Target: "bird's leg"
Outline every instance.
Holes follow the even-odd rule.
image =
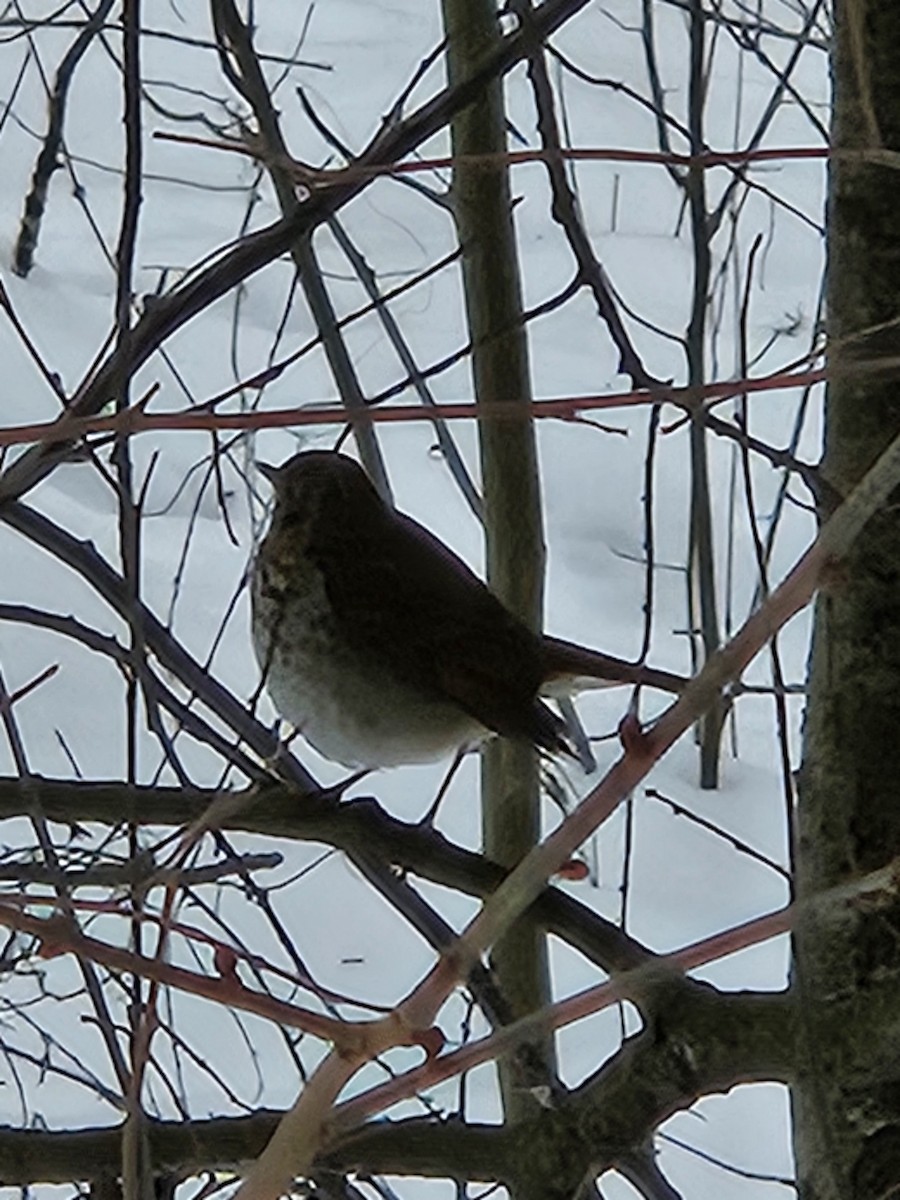
[[[420,827],[430,829],[433,825],[436,815],[453,779],[470,747],[464,746],[455,752],[454,757],[434,800],[430,807],[418,823]]]

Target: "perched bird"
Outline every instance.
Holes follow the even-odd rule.
[[[566,748],[562,722],[539,697],[540,691],[578,678],[650,685],[677,692],[686,682],[679,676],[628,663],[554,638],[536,635],[515,617],[448,547],[411,518],[384,502],[362,469],[351,459],[336,452],[312,451],[297,454],[279,467],[259,464],[275,491],[274,514],[252,570],[252,619],[255,650],[268,691],[278,709],[324,757],[351,767],[377,767],[435,760],[492,733],[525,740],[551,752]]]

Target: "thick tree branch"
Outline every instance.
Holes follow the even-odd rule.
[[[672,979],[662,986],[666,997],[655,1029],[627,1042],[607,1065],[562,1103],[514,1129],[427,1118],[365,1125],[329,1148],[316,1164],[318,1169],[442,1177],[503,1180],[512,1184],[533,1166],[533,1156],[549,1153],[558,1165],[560,1183],[569,1183],[588,1169],[600,1171],[613,1165],[673,1113],[688,1108],[699,1097],[754,1080],[790,1081],[793,1055],[793,1010],[786,995],[747,992],[722,994],[695,981]],[[284,1114],[261,1111],[245,1117],[183,1122],[147,1122],[153,1160],[158,1170],[224,1170],[259,1156]],[[9,1186],[71,1181],[73,1161],[81,1164],[86,1179],[117,1168],[121,1131],[115,1128],[55,1133],[39,1130],[0,1129],[0,1183]]]

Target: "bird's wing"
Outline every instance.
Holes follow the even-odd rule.
[[[392,664],[390,668],[407,682],[431,694],[445,695],[489,729],[503,734],[528,738],[551,749],[559,743],[559,721],[536,697],[542,671],[538,639],[506,609],[456,555],[410,517],[392,513],[375,527],[362,526],[343,531],[339,541],[309,548],[324,569],[331,603],[358,653]],[[329,570],[326,559],[330,554],[341,559],[341,570]]]

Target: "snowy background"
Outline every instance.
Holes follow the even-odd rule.
[[[25,4],[5,5],[0,33],[0,271],[13,311],[44,362],[71,396],[110,335],[116,299],[114,255],[122,207],[121,38],[113,29],[93,44],[75,73],[68,99],[63,167],[54,175],[33,271],[22,279],[9,270],[24,199],[46,125],[46,85],[71,42],[85,6]],[[697,747],[685,737],[646,784],[753,847],[755,858],[640,792],[605,825],[585,857],[600,868],[593,881],[562,885],[654,950],[670,950],[784,904],[786,863],[785,800],[772,695],[740,696],[725,737],[721,789],[699,791]],[[142,532],[141,596],[189,651],[244,703],[259,682],[249,636],[245,571],[264,522],[269,489],[251,467],[255,458],[278,462],[301,446],[334,446],[339,429],[330,427],[259,432],[220,440],[224,502],[209,471],[214,446],[207,432],[143,433],[130,441],[137,492],[149,475]],[[154,130],[213,137],[234,132],[245,109],[223,78],[204,5],[144,4],[145,174],[134,282],[139,298],[168,290],[209,255],[281,215],[273,192],[257,166],[242,156],[152,138]],[[630,658],[641,649],[645,584],[643,486],[649,411],[625,406],[574,422],[540,421],[537,428],[548,551],[546,630]],[[296,86],[345,145],[359,151],[443,32],[434,0],[323,0],[311,5],[256,4],[257,40],[292,155],[310,165],[341,165],[301,110]],[[715,284],[709,310],[708,379],[737,378],[739,318],[751,245],[762,236],[749,287],[747,342],[754,376],[778,369],[809,351],[820,315],[824,171],[820,161],[790,161],[759,166],[736,192],[713,242]],[[150,413],[196,406],[309,344],[310,348],[263,391],[246,389],[220,411],[337,403],[327,363],[288,258],[260,272],[179,331],[134,379],[133,397],[158,384]],[[694,256],[681,193],[663,165],[594,162],[571,167],[587,231],[620,301],[629,332],[651,374],[683,385]],[[338,854],[320,846],[233,836],[237,848],[278,849],[285,863],[264,877],[273,903],[311,974],[324,986],[378,1005],[398,1002],[431,965],[432,954]],[[57,1128],[118,1124],[117,1085],[85,1000],[77,964],[66,958],[21,967],[4,981],[0,1124]],[[122,779],[127,771],[126,684],[116,664],[68,638],[8,621],[0,623],[0,672],[10,694],[56,663],[60,669],[13,709],[32,772],[52,778]],[[148,1111],[168,1118],[289,1106],[322,1047],[305,1038],[291,1063],[277,1028],[190,997],[171,995],[163,1010],[199,1057],[192,1063],[157,1037],[158,1062],[177,1082],[178,1102],[152,1077],[145,1092]],[[786,1093],[760,1084],[706,1099],[668,1123],[662,1132],[739,1169],[739,1175],[662,1139],[660,1164],[684,1195],[730,1197],[788,1194],[773,1178],[791,1176]],[[710,72],[704,138],[716,150],[747,145],[793,52],[806,12],[775,0],[750,5],[727,4],[707,33]],[[448,210],[398,180],[378,179],[339,214],[384,291],[398,286],[455,249]],[[656,565],[651,664],[690,672],[686,572],[690,481],[686,427],[662,435],[656,451],[654,523]],[[586,291],[527,328],[536,398],[628,391],[615,349]],[[425,423],[378,427],[396,501],[481,570],[481,534]],[[0,601],[70,615],[125,642],[125,625],[83,580],[0,521]],[[758,578],[735,445],[709,438],[721,614],[733,631],[758,598]],[[638,0],[588,4],[552,41],[581,70],[650,97]],[[658,150],[655,115],[626,93],[590,83],[550,64],[571,146]],[[90,461],[58,466],[24,501],[118,564],[118,500],[109,476]],[[526,309],[548,300],[572,279],[573,259],[551,212],[544,166],[536,162],[512,170]],[[390,307],[421,369],[437,364],[467,342],[457,263],[404,292]],[[792,88],[766,127],[764,146],[819,146],[828,103],[824,16],[790,73]],[[5,427],[55,418],[60,406],[11,321],[0,314]],[[755,519],[763,539],[774,529],[771,579],[779,579],[810,540],[813,520],[801,505],[780,501],[783,474],[754,459]],[[777,390],[749,400],[752,433],[815,462],[820,438],[816,398],[801,411],[801,395]],[[289,967],[268,921],[233,887],[181,915],[217,933],[232,924],[258,956]],[[684,123],[688,81],[687,21],[680,6],[654,3],[656,50],[668,112]],[[365,394],[374,398],[406,377],[375,313],[349,323],[344,333]],[[442,765],[382,772],[357,787],[406,822],[425,813],[446,769]],[[593,1071],[620,1041],[619,1015],[610,1010],[559,1034],[563,1078],[572,1085]],[[788,952],[784,939],[719,961],[699,974],[724,988],[781,988]],[[440,811],[440,831],[466,847],[478,847],[477,762],[469,759]],[[315,245],[334,307],[344,317],[368,303],[363,287],[330,233],[319,231]],[[531,90],[520,67],[506,77],[513,150],[537,145]],[[179,760],[195,786],[241,783],[211,750],[176,736]],[[628,699],[624,690],[580,700],[581,718],[592,736],[613,735]],[[599,981],[596,967],[554,941],[554,992],[559,997]],[[803,615],[779,639],[787,682],[803,682],[809,621]],[[472,399],[466,356],[427,379],[436,401]],[[497,1118],[492,1069],[480,1069],[468,1083],[466,1115],[483,1121]],[[138,781],[176,783],[157,739],[144,731],[138,749]],[[457,928],[475,911],[474,901],[424,882],[418,889]],[[34,832],[25,817],[4,821],[3,840],[9,862],[28,855]],[[406,100],[411,112],[445,83],[440,56]],[[128,922],[108,913],[89,924],[94,936],[123,941]],[[457,421],[451,431],[477,477],[476,430]],[[328,784],[343,774],[301,745],[294,748],[316,777]],[[744,49],[734,31],[762,18],[777,32]],[[442,1015],[447,1037],[456,1042],[468,1010],[460,997]],[[791,763],[799,764],[800,697],[789,698]],[[734,176],[719,168],[706,173],[711,208]],[[456,1080],[431,1093],[430,1104],[453,1110],[460,1090]],[[85,855],[109,836],[99,825],[73,843]],[[617,740],[594,743],[601,772],[618,756]],[[11,744],[0,735],[0,775],[17,774]],[[621,889],[627,823],[631,845],[626,914]],[[763,654],[745,680],[768,684],[771,667]],[[622,1179],[606,1178],[604,1196],[635,1195]],[[127,994],[112,985],[109,1004],[123,1023]],[[420,181],[442,194],[449,173],[431,170]],[[443,134],[421,148],[424,157],[448,152]],[[143,828],[141,842],[153,847],[171,831]],[[641,716],[661,712],[665,699],[648,696]],[[359,1077],[359,1086],[385,1078],[375,1064]],[[213,1062],[231,1097],[197,1063]],[[40,1072],[43,1052],[67,1071]],[[61,847],[70,847],[67,827],[52,826]],[[264,698],[258,713],[269,724],[276,716]],[[391,1058],[395,1068],[416,1060],[408,1051]],[[57,25],[21,28],[55,13]],[[103,851],[127,854],[124,836]]]

